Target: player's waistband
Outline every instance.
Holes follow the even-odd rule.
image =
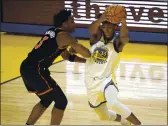
[[[101,77],[96,76],[92,76],[88,75],[85,77],[91,78],[95,80],[101,80],[109,78],[112,78],[110,73],[109,75]]]

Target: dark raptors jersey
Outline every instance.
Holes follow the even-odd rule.
[[[62,49],[60,49],[59,50],[58,45],[56,40],[57,34],[64,30],[52,28],[47,31],[46,32],[41,39],[35,46],[31,52],[29,53],[27,58],[26,59],[26,60],[29,64],[30,66],[30,64],[34,66],[39,65],[41,66],[39,67],[43,67],[47,68],[52,65],[53,61],[64,51],[66,50],[66,48]]]

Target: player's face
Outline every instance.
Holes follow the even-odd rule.
[[[67,24],[67,28],[69,32],[74,32],[76,27],[75,25],[74,18],[75,17],[70,16],[72,17],[69,17]]]
[[[106,38],[109,39],[107,38],[112,38],[114,34],[115,30],[115,26],[113,24],[109,23],[103,23],[103,26],[102,24],[101,28],[104,33]]]

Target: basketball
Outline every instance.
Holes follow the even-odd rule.
[[[119,5],[113,5],[108,7],[107,7],[105,11],[106,15],[108,19],[107,21],[108,21],[114,24],[117,24],[121,22],[122,18],[126,18],[126,10],[123,6]]]

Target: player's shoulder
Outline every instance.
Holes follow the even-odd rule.
[[[45,34],[49,32],[55,32],[55,28],[52,27],[52,28],[47,29],[45,33]]]
[[[67,32],[66,32],[63,30],[59,28],[49,28],[45,33],[44,35],[46,36],[46,35],[51,37],[49,38],[53,38],[57,36],[58,35],[59,35],[63,36],[61,35],[66,36]]]
[[[53,32],[58,33],[56,32],[60,33],[58,32],[64,32],[64,30],[60,28],[50,27],[52,28],[47,29],[45,33],[45,34],[51,32]]]
[[[44,34],[44,36],[49,36],[47,37],[54,38],[55,36],[55,32],[54,28],[49,28],[49,30],[48,28]]]
[[[72,37],[70,34],[70,33],[64,31],[60,31],[57,35],[58,37],[64,39],[69,39],[67,38]]]
[[[61,41],[61,43],[70,43],[75,39],[76,40],[70,33],[66,32],[62,31],[64,32],[59,32],[57,35],[56,39],[59,41]]]

